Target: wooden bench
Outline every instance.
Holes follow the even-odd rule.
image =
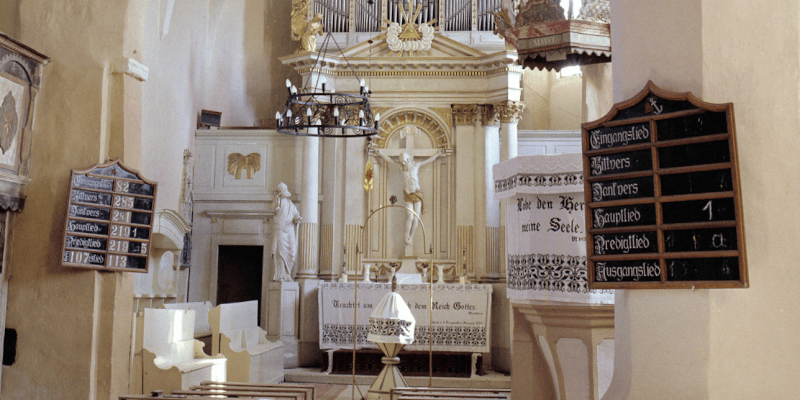
[[[174,309],[191,310],[195,311],[195,319],[194,338],[201,341],[205,344],[204,350],[210,353],[212,348],[212,334],[208,318],[208,313],[213,307],[210,301],[206,301],[202,302],[172,303],[163,304],[165,309]]]
[[[179,394],[178,395],[172,394],[168,394],[164,395],[124,395],[119,397],[120,400],[217,400],[221,397],[217,395],[210,396],[202,395],[188,395],[190,396]],[[241,397],[237,397],[237,400],[265,400],[278,399],[282,400],[287,399],[295,399],[295,397],[273,397],[265,398],[262,396],[259,397],[243,396]]]
[[[200,384],[199,388],[210,388],[232,390],[244,390],[257,391],[262,390],[269,391],[276,388],[278,389],[296,391],[305,393],[307,400],[312,400],[316,399],[315,387],[313,385],[291,384],[256,384],[236,382],[219,382],[205,381]]]
[[[210,336],[212,334],[208,318],[208,313],[212,308],[212,304],[207,301],[202,302],[172,303],[164,304],[164,308],[168,309],[189,310],[195,311],[194,337],[197,339],[204,336]]]
[[[232,398],[250,397],[278,399],[315,400],[315,392],[313,386],[299,385],[259,385],[253,384],[225,382],[225,383],[205,382],[199,386],[194,386],[187,390],[182,390],[172,393],[177,394],[191,396],[219,396],[223,398],[229,397]]]
[[[209,321],[212,333],[212,354],[221,354],[228,359],[227,376],[229,381],[238,382],[261,383],[278,383],[283,381],[284,352],[283,343],[279,341],[269,341],[266,337],[266,332],[257,325],[258,301],[249,301],[237,303],[222,304],[209,311]]]
[[[395,388],[391,390],[391,400],[462,400],[466,399],[507,400],[511,398],[511,389],[489,389],[467,388],[441,388],[419,387],[406,387],[404,388]]]
[[[159,390],[169,393],[195,385],[205,381],[226,381],[226,359],[222,356],[210,357],[203,352],[203,344],[193,338],[195,312],[190,310],[145,309],[143,313],[142,334],[142,393],[148,393]]]

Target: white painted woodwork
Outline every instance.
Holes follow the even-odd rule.
[[[264,383],[278,383],[283,381],[283,343],[279,341],[271,341],[266,338],[267,333],[257,325],[258,311],[258,301],[253,300],[246,302],[223,304],[211,309],[208,314],[208,318],[212,333],[212,354],[221,354],[228,359],[227,376],[228,381],[235,382]]]

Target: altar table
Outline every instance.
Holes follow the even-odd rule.
[[[432,351],[485,353],[490,351],[490,327],[492,286],[487,284],[434,284],[432,298],[433,340]],[[355,283],[321,282],[319,292],[319,314],[320,348],[324,350],[353,349],[354,309],[356,314],[356,348],[378,348],[375,344],[366,340],[368,329],[368,319],[374,308],[391,288],[389,283],[358,283],[358,301],[354,301]],[[398,284],[397,291],[409,306],[416,321],[415,342],[405,348],[414,351],[425,351],[429,349],[430,315],[428,307],[429,303],[429,284]]]

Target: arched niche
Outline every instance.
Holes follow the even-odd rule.
[[[373,138],[371,146],[384,152],[396,161],[398,153],[404,151],[415,156],[416,162],[422,162],[438,151],[445,150],[445,155],[440,156],[433,162],[420,168],[419,175],[420,184],[424,197],[425,212],[422,216],[426,236],[423,244],[422,228],[416,230],[414,242],[414,254],[427,259],[432,248],[435,260],[446,265],[455,258],[451,239],[454,228],[454,160],[448,156],[452,153],[451,124],[435,112],[422,109],[397,109],[385,111],[387,116],[381,119],[379,134]],[[396,260],[404,255],[405,245],[403,240],[407,213],[390,210],[374,217],[370,221],[367,250],[362,262],[379,264]],[[382,158],[373,154],[373,189],[369,192],[368,212],[390,203],[393,196],[397,204],[404,205],[403,192],[403,175],[396,163],[387,164]]]

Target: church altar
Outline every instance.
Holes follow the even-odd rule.
[[[490,284],[433,284],[433,351],[482,353],[490,351],[491,296],[493,290]],[[389,283],[358,283],[358,301],[354,303],[355,283],[321,282],[319,290],[319,313],[320,349],[325,350],[353,349],[353,328],[354,306],[356,309],[357,349],[370,348],[378,348],[374,343],[366,341],[368,330],[368,319],[374,308],[391,288]],[[428,309],[429,301],[429,284],[399,284],[396,289],[409,306],[416,321],[415,342],[405,347],[408,351],[425,351],[429,350],[430,314]]]

